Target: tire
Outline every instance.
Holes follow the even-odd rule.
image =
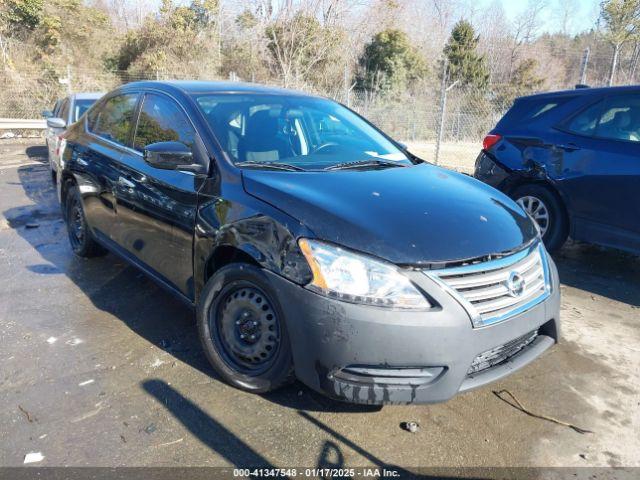
[[[222,268],[211,277],[204,288],[197,306],[197,320],[200,339],[207,358],[218,374],[229,384],[239,389],[255,393],[263,393],[272,391],[294,380],[291,347],[285,324],[284,315],[276,294],[263,271],[251,264],[235,263]]]
[[[535,219],[541,229],[543,241],[547,249],[551,252],[559,250],[565,242],[568,236],[568,221],[563,204],[556,194],[544,186],[536,184],[528,184],[517,187],[510,196]],[[544,211],[546,214],[546,221],[545,215],[541,215]]]
[[[78,188],[72,185],[67,192],[65,207],[65,219],[70,243],[73,253],[80,257],[87,258],[104,255],[106,252],[94,239],[88,226],[84,212]]]
[[[57,171],[52,161],[51,154],[48,149],[48,142],[47,145],[47,154],[51,177],[53,182],[55,183],[57,175]]]

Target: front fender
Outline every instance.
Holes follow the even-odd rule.
[[[312,279],[311,271],[297,244],[298,237],[313,236],[312,232],[299,222],[281,211],[237,189],[225,193],[224,197],[210,197],[201,202],[196,219],[194,242],[194,271],[196,282],[196,302],[208,278],[207,266],[221,248],[232,248],[240,251],[249,256],[258,265],[297,284],[306,284]]]

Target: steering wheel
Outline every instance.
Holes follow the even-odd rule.
[[[323,144],[322,144],[315,148],[311,153],[314,154],[319,153],[323,150],[330,147],[337,146],[339,145],[335,142],[328,142]]]

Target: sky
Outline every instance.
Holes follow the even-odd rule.
[[[598,16],[600,0],[546,0],[547,7],[543,14],[543,23],[541,26],[541,33],[552,33],[560,30],[560,25],[558,19],[562,4],[572,5],[575,9],[575,13],[571,16],[568,27],[568,33],[574,34],[589,29],[594,26]],[[528,4],[530,0],[499,0],[508,18],[512,20],[527,9]],[[484,7],[491,4],[496,0],[480,0],[479,4]]]
[[[547,7],[543,13],[540,33],[553,33],[561,30],[561,26],[559,21],[561,6],[567,4],[572,6],[575,10],[568,23],[568,33],[573,34],[589,29],[594,26],[598,16],[600,0],[533,0],[537,2],[543,1]],[[476,7],[487,7],[496,2],[501,3],[506,15],[509,20],[512,20],[527,9],[528,4],[531,0],[468,0],[470,4]],[[159,6],[162,0],[148,0],[144,3],[151,5]],[[188,4],[190,0],[174,0],[178,3]],[[124,0],[133,3],[137,3],[133,0]]]

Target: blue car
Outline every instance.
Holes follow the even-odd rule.
[[[533,95],[519,98],[484,140],[482,150],[476,161],[475,177],[507,194],[523,207],[537,223],[548,250],[558,250],[569,236],[576,240],[640,253],[640,86],[628,87],[586,88]]]

